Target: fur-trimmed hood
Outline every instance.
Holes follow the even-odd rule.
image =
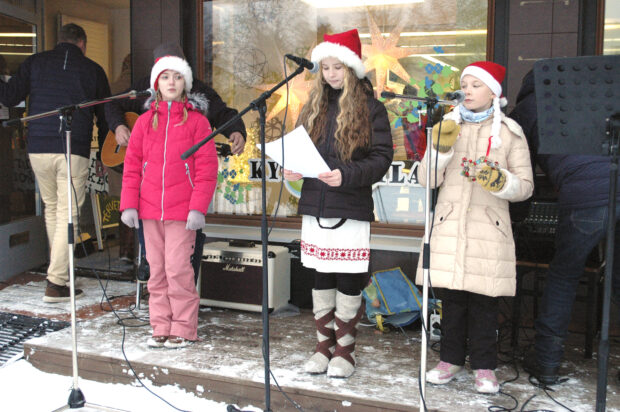
[[[206,96],[202,93],[188,93],[186,103],[189,109],[197,111],[201,113],[205,116],[207,116],[209,107],[209,101]],[[155,101],[155,97],[151,97],[146,100],[143,106],[145,110],[149,110],[152,106]]]

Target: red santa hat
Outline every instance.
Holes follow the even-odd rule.
[[[169,70],[175,71],[183,75],[185,82],[185,90],[188,94],[191,89],[193,81],[192,71],[187,61],[180,57],[171,55],[166,55],[157,59],[151,70],[150,83],[151,87],[156,91],[158,87],[158,79],[162,72]]]
[[[506,106],[507,102],[506,98],[502,96],[502,88],[501,84],[505,77],[506,70],[503,66],[493,62],[485,61],[479,61],[470,64],[463,69],[460,79],[462,79],[466,75],[471,75],[477,78],[487,85],[491,90],[500,100],[501,107]]]
[[[311,61],[320,64],[321,60],[328,57],[332,57],[336,58],[355,71],[357,77],[361,79],[365,77],[366,69],[362,61],[361,43],[357,29],[353,29],[345,32],[330,35],[326,34],[323,37],[324,41],[316,46],[312,52]]]
[[[488,86],[494,95],[492,107],[494,108],[493,115],[493,119],[491,129],[491,134],[489,137],[489,147],[487,151],[493,148],[499,148],[501,145],[500,131],[501,127],[501,107],[507,106],[507,100],[502,95],[502,88],[501,83],[504,79],[506,70],[503,66],[493,62],[485,61],[479,61],[470,64],[463,69],[460,77],[461,81],[465,75],[470,75],[478,79]],[[457,122],[460,122],[458,105],[454,112],[458,118]]]

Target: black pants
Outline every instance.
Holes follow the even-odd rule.
[[[346,295],[357,296],[361,293],[362,289],[367,285],[369,278],[368,272],[358,273],[325,273],[314,271],[315,289],[319,290],[332,289],[336,288],[340,292]]]
[[[442,317],[441,328],[442,332],[440,356],[440,360],[456,365],[464,365],[469,345],[469,353],[470,365],[472,369],[495,369],[497,365],[497,351],[498,309],[499,298],[463,291],[442,289]]]

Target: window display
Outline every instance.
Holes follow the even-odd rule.
[[[203,76],[229,105],[240,110],[296,69],[295,63],[284,59],[286,53],[310,59],[310,51],[321,41],[323,34],[341,32],[357,27],[361,37],[363,64],[377,96],[383,91],[420,96],[435,95],[441,97],[458,87],[459,71],[471,62],[486,59],[488,2],[484,0],[376,0],[360,1],[338,0],[217,0],[203,2],[204,68]],[[384,101],[390,118],[395,153],[393,165],[385,178],[374,186],[375,214],[378,222],[419,225],[424,221],[424,189],[418,185],[415,172],[426,145],[426,109],[416,102],[395,99]],[[210,209],[211,213],[251,215],[260,213],[260,153],[258,149],[258,113],[251,111],[244,118],[249,133],[244,154],[221,158],[216,195]],[[275,92],[267,102],[266,140],[271,141],[294,129],[301,109],[306,101],[314,75],[306,71]],[[267,215],[296,216],[299,184],[281,183],[280,169],[275,162],[269,161],[266,167],[267,187]]]

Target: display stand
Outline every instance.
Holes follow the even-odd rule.
[[[596,406],[597,411],[605,411],[607,378],[607,365],[609,353],[609,316],[614,254],[614,243],[616,220],[616,194],[618,163],[618,147],[620,136],[620,109],[618,105],[620,94],[620,55],[549,59],[541,60],[535,63],[534,70],[539,138],[540,142],[538,154],[600,155],[610,157],[610,179],[608,209],[608,226],[606,240],[605,272],[601,334],[598,356],[598,372]]]

